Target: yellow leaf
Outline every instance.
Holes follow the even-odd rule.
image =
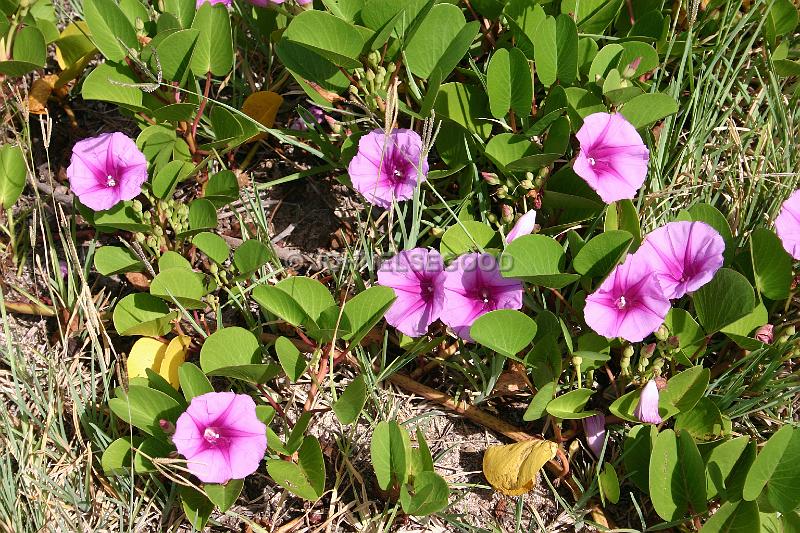
[[[71,22],[60,34],[59,38],[55,43],[55,58],[62,71],[59,75],[55,87],[60,88],[79,76],[94,57],[98,51],[88,36],[92,34],[84,21]]]
[[[47,102],[54,88],[55,83],[58,77],[57,75],[51,74],[35,80],[29,93],[28,102],[29,112],[33,114],[47,114]]]
[[[144,337],[136,341],[132,347],[127,362],[128,380],[137,377],[147,378],[146,370],[150,369],[158,372],[165,354],[167,348],[167,344],[156,339]]]
[[[533,487],[538,473],[547,462],[555,457],[557,450],[557,444],[550,441],[538,439],[534,439],[514,444],[489,447],[485,453],[483,461],[483,471],[490,484],[497,490],[506,495],[517,496],[529,492]]]
[[[260,91],[251,94],[247,97],[242,106],[242,112],[263,125],[269,129],[273,126],[278,110],[284,99],[279,94],[269,91]],[[267,135],[264,133],[259,133],[249,140],[251,141],[262,139]]]
[[[191,343],[191,338],[187,336],[177,336],[171,340],[165,351],[163,359],[158,370],[159,374],[175,388],[179,389],[179,380],[178,369],[181,364],[185,362],[187,349]]]

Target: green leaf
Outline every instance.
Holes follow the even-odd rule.
[[[598,483],[601,495],[604,501],[607,500],[613,504],[617,504],[620,496],[620,489],[619,480],[616,471],[613,466],[608,463],[606,463],[602,471],[598,476]]]
[[[210,201],[215,207],[220,208],[230,203],[239,199],[239,188],[238,181],[235,174],[229,170],[224,170],[211,175],[204,191],[204,198]]]
[[[678,520],[685,517],[690,507],[693,513],[703,513],[706,509],[705,473],[703,462],[696,445],[687,432],[683,432],[676,437],[674,430],[666,429],[661,432],[655,440],[649,467],[649,492],[655,510],[662,519],[669,521]]]
[[[717,231],[722,237],[726,244],[726,258],[733,250],[733,236],[730,225],[724,215],[716,208],[708,204],[701,203],[692,205],[688,210],[688,220],[705,222]]]
[[[141,221],[140,214],[134,211],[130,201],[122,202],[107,210],[95,212],[93,218],[94,225],[99,228],[107,229],[111,228],[134,232],[149,232],[152,228]]]
[[[556,17],[547,17],[537,28],[533,38],[536,71],[541,82],[548,86],[553,85],[557,80],[564,85],[568,85],[575,81],[577,74],[578,48],[578,35],[574,20],[570,16],[562,14]]]
[[[171,320],[175,318],[176,313],[170,313],[169,307],[165,301],[146,293],[135,293],[128,295],[118,302],[114,309],[113,316],[114,327],[118,334],[123,336],[134,335],[140,335],[154,337],[162,336],[171,330]]]
[[[191,270],[191,263],[182,255],[174,251],[169,250],[169,251],[164,252],[158,260],[158,268],[159,272],[173,268],[182,268],[186,270]]]
[[[748,533],[760,531],[764,531],[761,527],[761,522],[758,505],[754,502],[742,501],[728,501],[723,503],[705,523],[700,531],[702,533]]]
[[[142,437],[136,437],[124,436],[112,441],[109,445],[103,452],[101,459],[101,468],[106,475],[130,475],[132,462],[132,447],[137,446],[144,440]]]
[[[294,298],[281,289],[274,286],[264,285],[258,285],[252,292],[253,299],[261,306],[272,314],[276,315],[290,324],[297,326],[305,323],[309,318],[307,314]]]
[[[298,464],[278,459],[271,459],[267,461],[267,471],[276,483],[303,499],[314,501],[320,498],[324,492],[325,482],[325,465],[321,449],[318,440],[311,436],[306,436],[298,452]]]
[[[561,373],[562,369],[561,349],[558,344],[557,340],[558,334],[550,333],[543,337],[536,340],[534,348],[525,356],[526,366],[531,367],[531,376],[536,387],[541,388],[550,382],[557,381]]]
[[[218,264],[224,263],[229,258],[230,248],[224,239],[218,235],[210,232],[201,232],[193,237],[192,244],[205,254],[211,259]]]
[[[118,62],[123,60],[128,54],[127,48],[138,49],[138,42],[135,29],[120,7],[112,0],[85,0],[83,7],[84,18],[89,28],[91,37],[97,48],[108,60]]]
[[[405,50],[406,61],[410,71],[417,76],[423,78],[429,78],[447,50],[457,37],[459,33],[466,25],[466,21],[461,9],[451,4],[444,3],[435,5],[428,11],[414,33],[408,40]],[[439,69],[443,77],[449,74],[467,50],[472,39],[461,49],[461,55],[449,64],[449,70]],[[477,33],[477,28],[472,27],[471,38]]]
[[[621,110],[622,115],[637,129],[644,127],[675,113],[678,111],[678,105],[673,97],[664,93],[648,93],[637,96],[625,103]]]
[[[745,277],[735,271],[725,268],[721,268],[711,281],[696,291],[692,296],[698,319],[708,334],[712,334],[750,313],[755,308],[755,297],[752,287]]]
[[[219,4],[213,5],[209,2],[204,2],[196,12],[191,27],[199,32],[191,59],[191,70],[197,76],[203,76],[209,72],[216,76],[224,76],[232,69],[234,57],[231,30],[230,16],[226,6]]]
[[[210,501],[216,505],[222,514],[229,509],[238,498],[242,491],[244,480],[240,479],[233,479],[224,484],[212,484],[208,483],[203,486],[203,489]]]
[[[482,251],[494,244],[497,239],[497,233],[487,225],[482,222],[466,220],[457,222],[446,230],[441,239],[440,250],[444,260],[448,261],[463,254],[473,251]]]
[[[523,416],[523,420],[527,422],[538,420],[542,418],[547,412],[547,406],[553,398],[555,394],[557,386],[555,381],[552,381],[539,388],[535,395],[528,406]]]
[[[256,239],[248,239],[241,244],[234,252],[233,257],[233,262],[241,274],[251,274],[268,262],[271,255],[269,248]]]
[[[788,298],[793,277],[792,270],[792,259],[783,247],[779,238],[771,231],[765,228],[756,228],[750,236],[750,248],[756,287],[763,296],[772,300],[780,300]]]
[[[373,286],[360,293],[345,303],[343,313],[347,320],[351,331],[341,337],[348,341],[350,345],[357,345],[381,319],[397,297],[392,288],[381,286]]]
[[[328,288],[316,279],[300,276],[294,276],[285,279],[279,282],[276,287],[292,297],[300,306],[310,319],[316,322],[324,311],[336,305]]]
[[[582,33],[597,34],[602,34],[615,18],[620,9],[623,4],[623,0],[567,0],[561,3],[561,12],[564,14],[574,14],[575,19],[578,27]]]
[[[606,112],[605,104],[595,95],[585,89],[578,87],[567,87],[564,91],[568,105],[568,112],[572,125],[573,131],[576,131],[582,124],[585,117],[591,114],[599,112]]]
[[[34,26],[26,26],[19,29],[14,36],[12,55],[15,62],[27,63],[41,67],[45,65],[47,54],[47,49],[45,37],[40,29]]]
[[[687,365],[692,364],[692,360],[702,355],[702,351],[698,352],[702,348],[705,335],[701,327],[687,311],[679,308],[671,308],[665,320],[664,325],[668,330],[671,336],[677,337],[679,342],[680,354],[685,358],[681,363]]]
[[[190,231],[182,233],[180,236],[186,236],[206,230],[216,229],[217,225],[217,221],[216,210],[213,204],[209,201],[203,198],[199,198],[192,201],[189,207],[189,223]]]
[[[580,277],[576,274],[564,274],[565,253],[561,245],[552,238],[542,235],[526,235],[516,239],[507,245],[500,259],[500,263],[504,268],[501,274],[506,277],[523,279],[532,283],[558,289],[564,287]]]
[[[591,277],[602,277],[609,273],[612,269],[627,252],[633,240],[633,236],[628,231],[612,230],[600,234],[587,242],[573,260],[573,267],[580,275]]]
[[[659,64],[658,52],[649,44],[641,41],[627,41],[619,44],[623,47],[623,51],[620,56],[617,68],[620,73],[624,73],[627,68],[635,61],[639,59],[639,65],[628,78],[637,78],[648,72],[654,70]]]
[[[624,454],[622,458],[625,469],[628,476],[635,485],[641,490],[647,493],[649,489],[649,465],[653,447],[658,434],[658,430],[655,426],[648,424],[646,425],[637,425],[630,429],[624,441]]]
[[[481,316],[471,325],[470,336],[477,342],[493,350],[502,355],[513,358],[530,344],[536,335],[537,327],[535,322],[530,317],[519,311],[508,309],[493,310]]]
[[[350,383],[340,397],[334,403],[332,407],[334,412],[339,420],[343,425],[351,424],[357,420],[366,402],[367,396],[367,389],[364,377],[363,375],[359,375]]]
[[[174,15],[179,22],[182,28],[188,28],[191,26],[196,10],[196,3],[191,0],[163,0],[164,12]]]
[[[289,339],[282,336],[276,339],[275,348],[279,361],[283,369],[290,381],[294,383],[300,378],[307,368],[307,361],[303,355]]]
[[[769,42],[773,44],[778,37],[792,32],[798,23],[798,8],[789,0],[775,0],[771,5],[771,7],[767,14],[764,29],[766,35]]]
[[[506,49],[499,49],[492,57],[489,63],[487,73],[487,90],[492,114],[495,118],[502,119],[510,109],[521,117],[529,116],[531,112],[533,90],[531,70],[525,55],[521,50],[515,48],[510,50]]]
[[[414,476],[413,483],[413,494],[408,488],[407,483],[401,486],[400,501],[404,512],[409,515],[416,516],[423,516],[438,512],[447,507],[449,496],[449,488],[447,482],[440,476],[434,472],[426,471]]]
[[[214,391],[213,387],[203,371],[194,364],[190,362],[184,362],[178,369],[179,380],[181,389],[187,402],[193,398]]]
[[[126,65],[106,62],[94,68],[83,81],[81,93],[84,100],[95,100],[108,102],[122,106],[135,111],[141,111],[145,109],[143,102],[143,92],[134,85],[140,82]]]
[[[382,421],[374,429],[371,445],[371,459],[379,487],[383,490],[387,490],[395,484],[401,485],[405,483],[408,477],[408,470],[411,452],[410,440],[406,430],[393,421]]]
[[[14,205],[21,194],[25,186],[27,173],[27,168],[22,151],[18,146],[4,145],[0,149],[0,203],[4,209],[9,209]]]
[[[633,240],[628,251],[632,253],[636,251],[641,243],[642,237],[638,211],[631,200],[620,200],[609,205],[606,211],[606,215],[603,228],[607,231],[612,230],[625,230],[633,236]]]
[[[157,198],[164,199],[171,197],[178,183],[184,180],[195,168],[192,163],[178,160],[174,160],[161,167],[152,180],[151,186],[153,193]]]
[[[262,357],[259,342],[253,333],[243,328],[235,326],[231,326],[219,329],[209,336],[202,345],[200,353],[200,365],[205,374],[224,368],[258,364],[262,362]]]
[[[134,448],[136,448],[133,460],[133,466],[135,474],[158,472],[157,467],[153,464],[152,460],[158,458],[166,458],[169,454],[175,450],[173,445],[161,439],[151,437],[146,439],[140,444]]]
[[[167,81],[173,81],[183,84],[189,72],[194,50],[201,32],[195,28],[177,31],[168,35],[158,43],[156,48],[158,57],[158,62],[153,55],[150,61],[152,72],[157,72],[160,64],[163,79]]]
[[[181,499],[181,503],[187,520],[196,531],[203,531],[208,520],[214,509],[214,504],[209,501],[206,496],[195,489],[184,485],[177,485]]]
[[[358,59],[365,45],[365,41],[361,33],[352,25],[324,11],[307,10],[294,17],[284,33],[282,39],[303,47],[311,52],[319,55],[335,64],[345,68],[358,68],[362,67]]]
[[[797,482],[800,477],[800,431],[788,424],[773,434],[761,450],[747,475],[743,490],[743,498],[748,501],[752,501],[765,494],[768,501],[775,509],[783,513],[791,513],[800,503],[800,486]]]
[[[225,367],[216,369],[208,372],[208,376],[222,376],[247,382],[258,385],[263,384],[279,375],[281,371],[281,367],[277,364],[270,363],[268,364],[249,364]]]
[[[698,442],[711,441],[723,437],[725,432],[723,418],[719,409],[711,399],[705,397],[700,399],[690,410],[682,412],[677,415],[674,427],[676,431],[688,431],[691,436]]]
[[[659,399],[659,407],[664,408],[669,412],[673,411],[671,407],[675,408],[676,412],[685,412],[691,410],[704,394],[710,380],[710,370],[699,365],[690,368],[679,373],[670,378],[667,383],[667,387],[661,392]]]
[[[484,139],[488,138],[493,126],[488,120],[490,112],[488,99],[484,91],[477,86],[458,83],[441,84],[434,106],[437,115],[447,118],[463,127],[467,130],[478,135]]]
[[[109,401],[109,406],[116,416],[147,433],[166,441],[167,436],[161,428],[159,423],[162,419],[175,423],[177,419],[185,409],[176,400],[164,393],[145,386],[135,385],[130,385],[125,398],[114,398]]]
[[[150,287],[150,294],[158,297],[168,302],[176,302],[186,309],[204,309],[206,304],[202,301],[202,297],[208,292],[203,283],[205,276],[182,267],[175,267],[161,271],[152,281]]]
[[[594,391],[590,389],[576,389],[557,397],[548,403],[546,410],[552,416],[562,419],[580,419],[587,418],[596,414],[596,411],[582,411]]]
[[[126,248],[115,246],[102,246],[95,252],[94,259],[94,265],[96,270],[102,275],[107,276],[125,272],[141,272],[144,267],[143,263],[133,252]]]
[[[589,71],[588,77],[590,82],[594,82],[598,79],[605,79],[611,70],[619,64],[619,59],[625,50],[621,44],[614,43],[610,43],[601,48],[592,61]]]
[[[743,456],[744,451],[750,441],[748,436],[741,436],[724,442],[713,448],[705,460],[706,476],[707,499],[712,500],[718,495],[727,495],[727,487],[726,482]],[[729,496],[727,499],[734,499]]]

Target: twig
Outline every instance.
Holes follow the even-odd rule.
[[[204,88],[203,97],[201,101],[195,118],[192,124],[191,131],[191,139],[196,145],[196,131],[207,104],[212,80],[212,75],[210,71],[206,75],[206,80]]]

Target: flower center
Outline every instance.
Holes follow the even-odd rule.
[[[394,169],[393,171],[393,175],[395,179],[397,179],[401,178],[402,174],[402,172],[398,169]]]
[[[621,295],[617,300],[615,303],[616,307],[620,310],[622,310],[626,308],[628,304],[628,303],[624,295]]]
[[[595,166],[596,162],[595,158],[589,156],[588,161],[590,165],[591,166]]]
[[[217,428],[212,427],[208,427],[204,430],[203,437],[208,443],[212,445],[216,445],[221,438],[221,436]]]
[[[482,288],[479,292],[479,296],[482,300],[484,304],[490,303],[489,302],[491,298],[491,294],[490,291],[486,288]]]
[[[115,187],[116,185],[116,181],[114,177],[110,175],[107,175],[106,184],[109,187]]]

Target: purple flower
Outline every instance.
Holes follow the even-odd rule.
[[[660,424],[662,419],[659,413],[659,392],[658,387],[655,381],[651,379],[641,391],[639,401],[635,409],[635,415],[641,422],[655,424]]]
[[[604,446],[606,433],[605,424],[605,418],[603,414],[597,414],[590,417],[583,419],[583,423],[587,444],[596,457],[600,457]]]
[[[519,219],[506,236],[506,242],[509,243],[518,237],[532,233],[535,227],[536,217],[536,210],[530,210],[521,217]]]
[[[785,250],[795,259],[800,260],[800,188],[792,193],[788,199],[783,203],[780,212],[775,221],[776,232],[782,243]]]
[[[256,471],[267,448],[266,427],[256,416],[255,404],[251,396],[229,392],[210,392],[193,398],[187,410],[178,418],[175,431],[172,439],[179,453],[186,458],[189,471],[205,483],[225,483],[232,479],[242,479]]]
[[[422,159],[422,140],[416,132],[406,129],[397,129],[387,135],[380,130],[374,130],[360,139],[357,155],[351,160],[348,170],[354,187],[371,203],[380,207],[387,208],[391,206],[393,201],[407,200],[411,198],[418,183],[425,181],[429,168],[427,159]]]
[[[437,251],[420,248],[401,252],[383,264],[378,272],[378,283],[392,288],[397,297],[385,316],[387,322],[408,336],[417,337],[424,335],[431,323],[440,317],[444,300],[444,266],[441,256]]]
[[[450,327],[462,338],[468,341],[472,340],[469,334],[470,327],[477,318],[488,312],[499,309],[520,309],[522,305],[523,286],[519,280],[502,277],[496,258],[488,253],[473,253],[463,255],[456,260],[445,270],[444,291],[444,304],[440,320]]]
[[[308,122],[309,118],[313,118],[313,123],[320,124],[324,121],[325,117],[323,110],[315,106],[310,106],[308,111],[312,117],[307,117],[303,115],[299,116],[291,122],[290,129],[298,131],[307,131],[312,123]]]
[[[653,231],[647,235],[641,248],[637,253],[653,270],[666,297],[670,299],[679,298],[688,292],[693,292],[710,281],[723,264],[723,253],[725,249],[725,242],[719,233],[706,223],[698,222],[679,221],[669,223]]]
[[[207,2],[213,5],[216,4],[223,4],[227,6],[231,6],[232,0],[197,0],[196,3],[196,8],[200,8],[202,4]]]
[[[591,188],[595,190],[604,202],[609,203],[619,200],[633,198],[644,182],[648,167],[649,153],[636,129],[620,114],[601,113],[592,114],[584,118],[584,122],[576,135],[580,143],[580,152],[573,165],[574,172],[584,179]]]
[[[74,145],[70,164],[66,171],[72,191],[77,195],[81,203],[96,211],[107,210],[124,200],[131,200],[141,193],[142,185],[148,179],[146,158],[131,139],[118,131],[83,140]]]
[[[658,329],[663,322],[670,308],[670,301],[665,297],[653,272],[640,256],[629,255],[624,263],[617,266],[594,293],[587,297],[584,312],[587,325],[597,333],[609,338],[620,337],[631,342],[638,342]]]
[[[757,329],[755,333],[755,339],[763,343],[767,344],[771,344],[774,339],[774,326],[771,324],[765,324]]]

